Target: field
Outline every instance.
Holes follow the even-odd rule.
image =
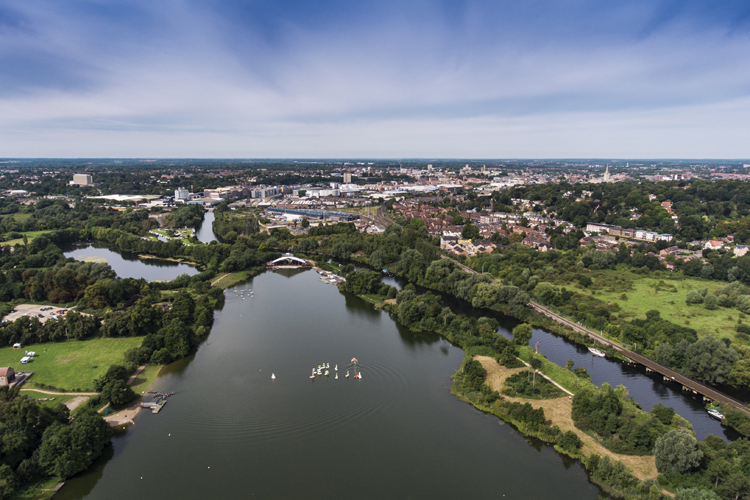
[[[26,235],[29,242],[31,242],[35,237],[52,232],[51,230],[43,230],[39,231],[33,231],[23,232],[20,234]],[[16,238],[18,239],[7,240],[9,241],[0,242],[0,244],[4,245],[8,245],[12,246],[16,244],[23,244],[23,238]]]
[[[131,337],[127,338],[108,338],[32,345],[26,346],[22,349],[15,349],[8,347],[0,349],[0,366],[11,366],[17,371],[34,371],[33,376],[24,384],[24,388],[34,388],[37,383],[73,392],[84,392],[93,391],[94,379],[104,374],[111,364],[124,363],[123,356],[124,352],[141,344],[144,337]],[[20,360],[25,350],[37,352],[34,360],[26,365],[21,365]]]
[[[15,213],[13,214],[0,216],[1,217],[12,217],[15,221],[20,222],[22,222],[26,220],[31,217],[32,213]]]
[[[700,304],[687,305],[685,299],[688,291],[706,288],[710,294],[728,284],[723,282],[693,278],[644,278],[633,275],[633,281],[627,289],[616,286],[596,286],[607,281],[607,275],[614,271],[607,271],[594,277],[595,286],[588,289],[576,286],[576,292],[591,295],[600,300],[610,303],[615,303],[623,310],[617,315],[624,319],[631,320],[637,318],[644,319],[647,311],[653,309],[658,310],[663,318],[679,325],[695,329],[700,337],[708,335],[731,338],[736,332],[734,327],[743,315],[736,309],[719,307],[715,310],[707,310]],[[623,292],[627,298],[622,298]]]

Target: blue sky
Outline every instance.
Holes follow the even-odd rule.
[[[0,4],[0,157],[393,157],[520,158],[569,157],[632,158],[750,158],[750,1],[575,0],[561,1],[381,1],[97,0],[3,0]]]

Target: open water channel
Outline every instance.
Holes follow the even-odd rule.
[[[436,335],[409,332],[359,298],[343,295],[335,287],[322,283],[315,272],[285,270],[260,274],[248,283],[227,291],[227,305],[217,313],[212,333],[193,356],[164,368],[153,388],[176,393],[159,414],[141,413],[134,427],[114,439],[113,450],[86,474],[68,481],[56,499],[98,499],[150,497],[184,499],[227,498],[373,498],[453,498],[594,499],[601,491],[589,482],[581,465],[561,457],[551,448],[526,439],[494,416],[485,415],[450,394],[451,376],[460,365],[464,353]],[[343,378],[353,356],[359,359],[362,380]],[[330,362],[331,376],[309,379],[312,367]],[[338,364],[339,381],[333,378]]]
[[[65,257],[71,257],[81,261],[103,262],[109,264],[119,277],[143,278],[149,281],[170,281],[183,274],[194,275],[200,271],[194,266],[182,263],[160,259],[144,259],[135,254],[114,251],[101,244],[89,244],[70,249],[64,252]]]

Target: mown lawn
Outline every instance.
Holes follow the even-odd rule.
[[[73,392],[89,392],[94,390],[94,379],[104,374],[111,364],[124,363],[123,352],[141,345],[143,337],[130,337],[128,338],[106,338],[77,341],[31,345],[18,349],[7,347],[0,349],[0,366],[11,366],[17,371],[33,371],[33,376],[24,384],[24,388],[34,388],[37,383]],[[37,352],[32,363],[23,365],[19,362],[26,350]]]
[[[133,391],[138,395],[140,395],[148,389],[154,381],[159,371],[163,365],[149,365],[135,378],[130,386]]]
[[[648,310],[658,310],[663,318],[679,325],[695,329],[700,337],[714,335],[721,337],[732,338],[741,313],[736,309],[719,307],[715,310],[708,310],[701,304],[687,305],[685,299],[688,291],[707,288],[709,294],[727,285],[727,283],[696,278],[668,278],[664,279],[644,278],[634,279],[629,290],[616,289],[612,287],[598,285],[606,282],[607,275],[594,278],[595,286],[589,289],[574,287],[578,292],[591,295],[606,302],[618,304],[622,311],[619,315],[624,319],[644,318]],[[627,298],[622,298],[623,292]],[[750,321],[745,318],[743,322]]]

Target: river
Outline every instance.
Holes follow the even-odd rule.
[[[647,373],[644,366],[632,366],[613,359],[600,358],[593,355],[583,346],[541,329],[534,329],[529,346],[540,345],[540,353],[545,355],[552,362],[564,367],[569,358],[575,363],[574,368],[581,367],[586,369],[594,383],[599,386],[607,381],[613,388],[620,384],[627,387],[631,396],[648,412],[658,403],[671,407],[681,416],[690,422],[698,438],[702,440],[709,435],[718,436],[729,442],[742,436],[735,431],[722,426],[720,422],[710,417],[707,413],[701,396],[682,390],[681,384],[665,383],[662,376],[656,373]],[[421,287],[417,287],[420,294],[428,291],[441,296],[444,304],[449,306],[454,312],[476,317],[491,316],[498,320],[500,324],[498,332],[508,338],[512,338],[511,332],[517,321],[494,311],[471,308],[466,302],[448,295]],[[400,289],[408,283],[404,278],[393,275],[383,276],[383,282]],[[721,386],[719,390],[728,392],[734,397],[747,402],[749,398],[747,392],[738,392]],[[364,267],[360,263],[356,267]]]
[[[162,259],[144,259],[135,254],[114,251],[101,244],[90,244],[76,248],[65,249],[64,255],[82,261],[107,262],[119,277],[143,278],[149,281],[167,281],[172,280],[180,275],[186,274],[191,276],[200,272],[195,266]]]
[[[212,225],[215,218],[214,209],[205,212],[203,221],[201,225],[196,232],[196,237],[200,242],[208,244],[212,241],[216,241],[218,240],[212,229]]]
[[[347,498],[370,499],[393,498],[429,499],[438,498],[596,499],[601,490],[589,482],[582,465],[559,455],[550,447],[526,438],[494,416],[485,415],[450,394],[451,376],[462,362],[463,352],[435,334],[417,334],[399,326],[385,313],[377,311],[361,299],[339,293],[338,288],[322,283],[313,271],[282,270],[262,273],[250,282],[228,290],[226,306],[218,312],[212,332],[193,357],[166,366],[155,383],[155,390],[176,392],[160,414],[141,413],[133,427],[113,440],[114,448],[87,473],[68,481],[55,499],[103,499],[151,496],[180,499],[230,498]],[[352,357],[358,357],[363,380],[343,378]],[[309,379],[312,366],[330,362],[331,376]],[[337,363],[341,379],[332,377]]]

